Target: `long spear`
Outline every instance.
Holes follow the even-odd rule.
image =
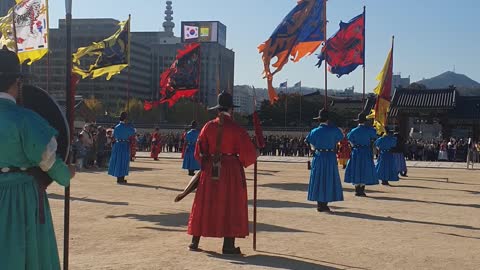
[[[75,94],[72,87],[72,53],[71,34],[72,12],[72,0],[65,0],[66,18],[66,108],[67,118],[69,126],[70,132],[70,140],[73,141],[74,127],[74,98]],[[68,270],[69,264],[69,236],[70,208],[70,186],[65,187],[64,206],[64,248],[63,269]],[[71,152],[67,160],[70,161],[72,157]]]
[[[259,150],[265,147],[265,143],[259,117],[256,109],[256,94],[255,87],[252,86],[254,95],[253,96],[253,107],[254,105],[253,121],[255,132],[256,146]],[[257,171],[258,163],[259,162],[255,161],[254,168],[254,200],[253,204],[254,208],[253,220],[253,248],[256,252],[256,231],[257,219],[257,194],[258,188]]]

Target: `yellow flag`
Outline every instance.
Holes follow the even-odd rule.
[[[7,46],[9,50],[16,51],[15,41],[13,33],[13,8],[8,11],[8,12],[6,16],[2,17],[0,17],[0,31],[1,35],[0,42],[0,47]]]
[[[392,43],[392,47],[388,55],[387,59],[381,72],[378,74],[377,79],[380,82],[374,90],[374,92],[377,96],[376,103],[374,108],[368,118],[374,119],[374,126],[378,134],[385,133],[385,128],[387,124],[388,113],[390,105],[391,99],[392,88],[393,58],[393,41]]]
[[[90,77],[93,79],[107,74],[106,80],[110,80],[115,75],[120,73],[125,68],[129,66],[130,46],[130,18],[127,20],[119,23],[120,28],[117,32],[105,40],[98,42],[93,42],[91,46],[79,48],[76,53],[73,54],[73,72],[79,75],[84,79]],[[90,65],[88,69],[82,69],[80,60],[86,56],[96,56],[96,61]]]

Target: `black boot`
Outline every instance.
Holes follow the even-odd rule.
[[[363,197],[367,197],[366,192],[365,194],[365,190],[366,186],[364,184],[362,187],[361,185],[360,192],[361,190],[361,195],[359,196]]]
[[[382,180],[382,185],[389,186],[390,186],[389,182],[384,180]]]
[[[239,247],[235,247],[235,238],[231,237],[225,237],[224,240],[222,251],[223,254],[232,254],[236,255],[237,254],[241,254],[241,251]]]
[[[125,180],[125,176],[121,176],[123,177],[117,177],[117,184],[125,184],[128,182]]]
[[[355,196],[361,196],[361,186],[360,185],[356,185],[355,188]]]
[[[199,250],[198,245],[199,247],[200,236],[193,236],[192,239],[192,241],[190,245],[188,246],[190,251],[197,251]]]
[[[356,185],[355,188],[355,196],[362,197],[366,197],[365,190],[365,186]]]
[[[194,176],[195,174],[195,170],[188,170],[188,175],[190,176]]]
[[[328,208],[328,203],[324,202],[317,202],[317,210],[318,212],[322,212],[331,213],[331,211],[329,207]]]

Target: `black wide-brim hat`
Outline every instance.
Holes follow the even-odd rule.
[[[223,91],[218,95],[217,100],[217,105],[208,109],[208,110],[223,109],[227,109],[239,107],[240,106],[235,106],[233,102],[233,96],[229,93],[225,91]]]
[[[325,121],[329,119],[329,114],[327,110],[323,109],[322,108],[319,112],[318,116],[313,118],[315,120]]]
[[[0,51],[0,77],[22,77],[23,75],[21,71],[20,62],[18,57],[16,53],[11,51],[5,46],[3,46],[3,47]]]
[[[361,122],[366,122],[367,120],[367,113],[363,112],[362,111],[359,115],[358,113],[357,119],[354,119],[354,121]]]

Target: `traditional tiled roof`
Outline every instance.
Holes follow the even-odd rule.
[[[456,105],[458,94],[454,88],[447,89],[397,89],[392,99],[389,116],[392,117],[396,117],[399,111],[406,112],[417,112],[427,110],[439,110],[446,111],[454,109]]]

